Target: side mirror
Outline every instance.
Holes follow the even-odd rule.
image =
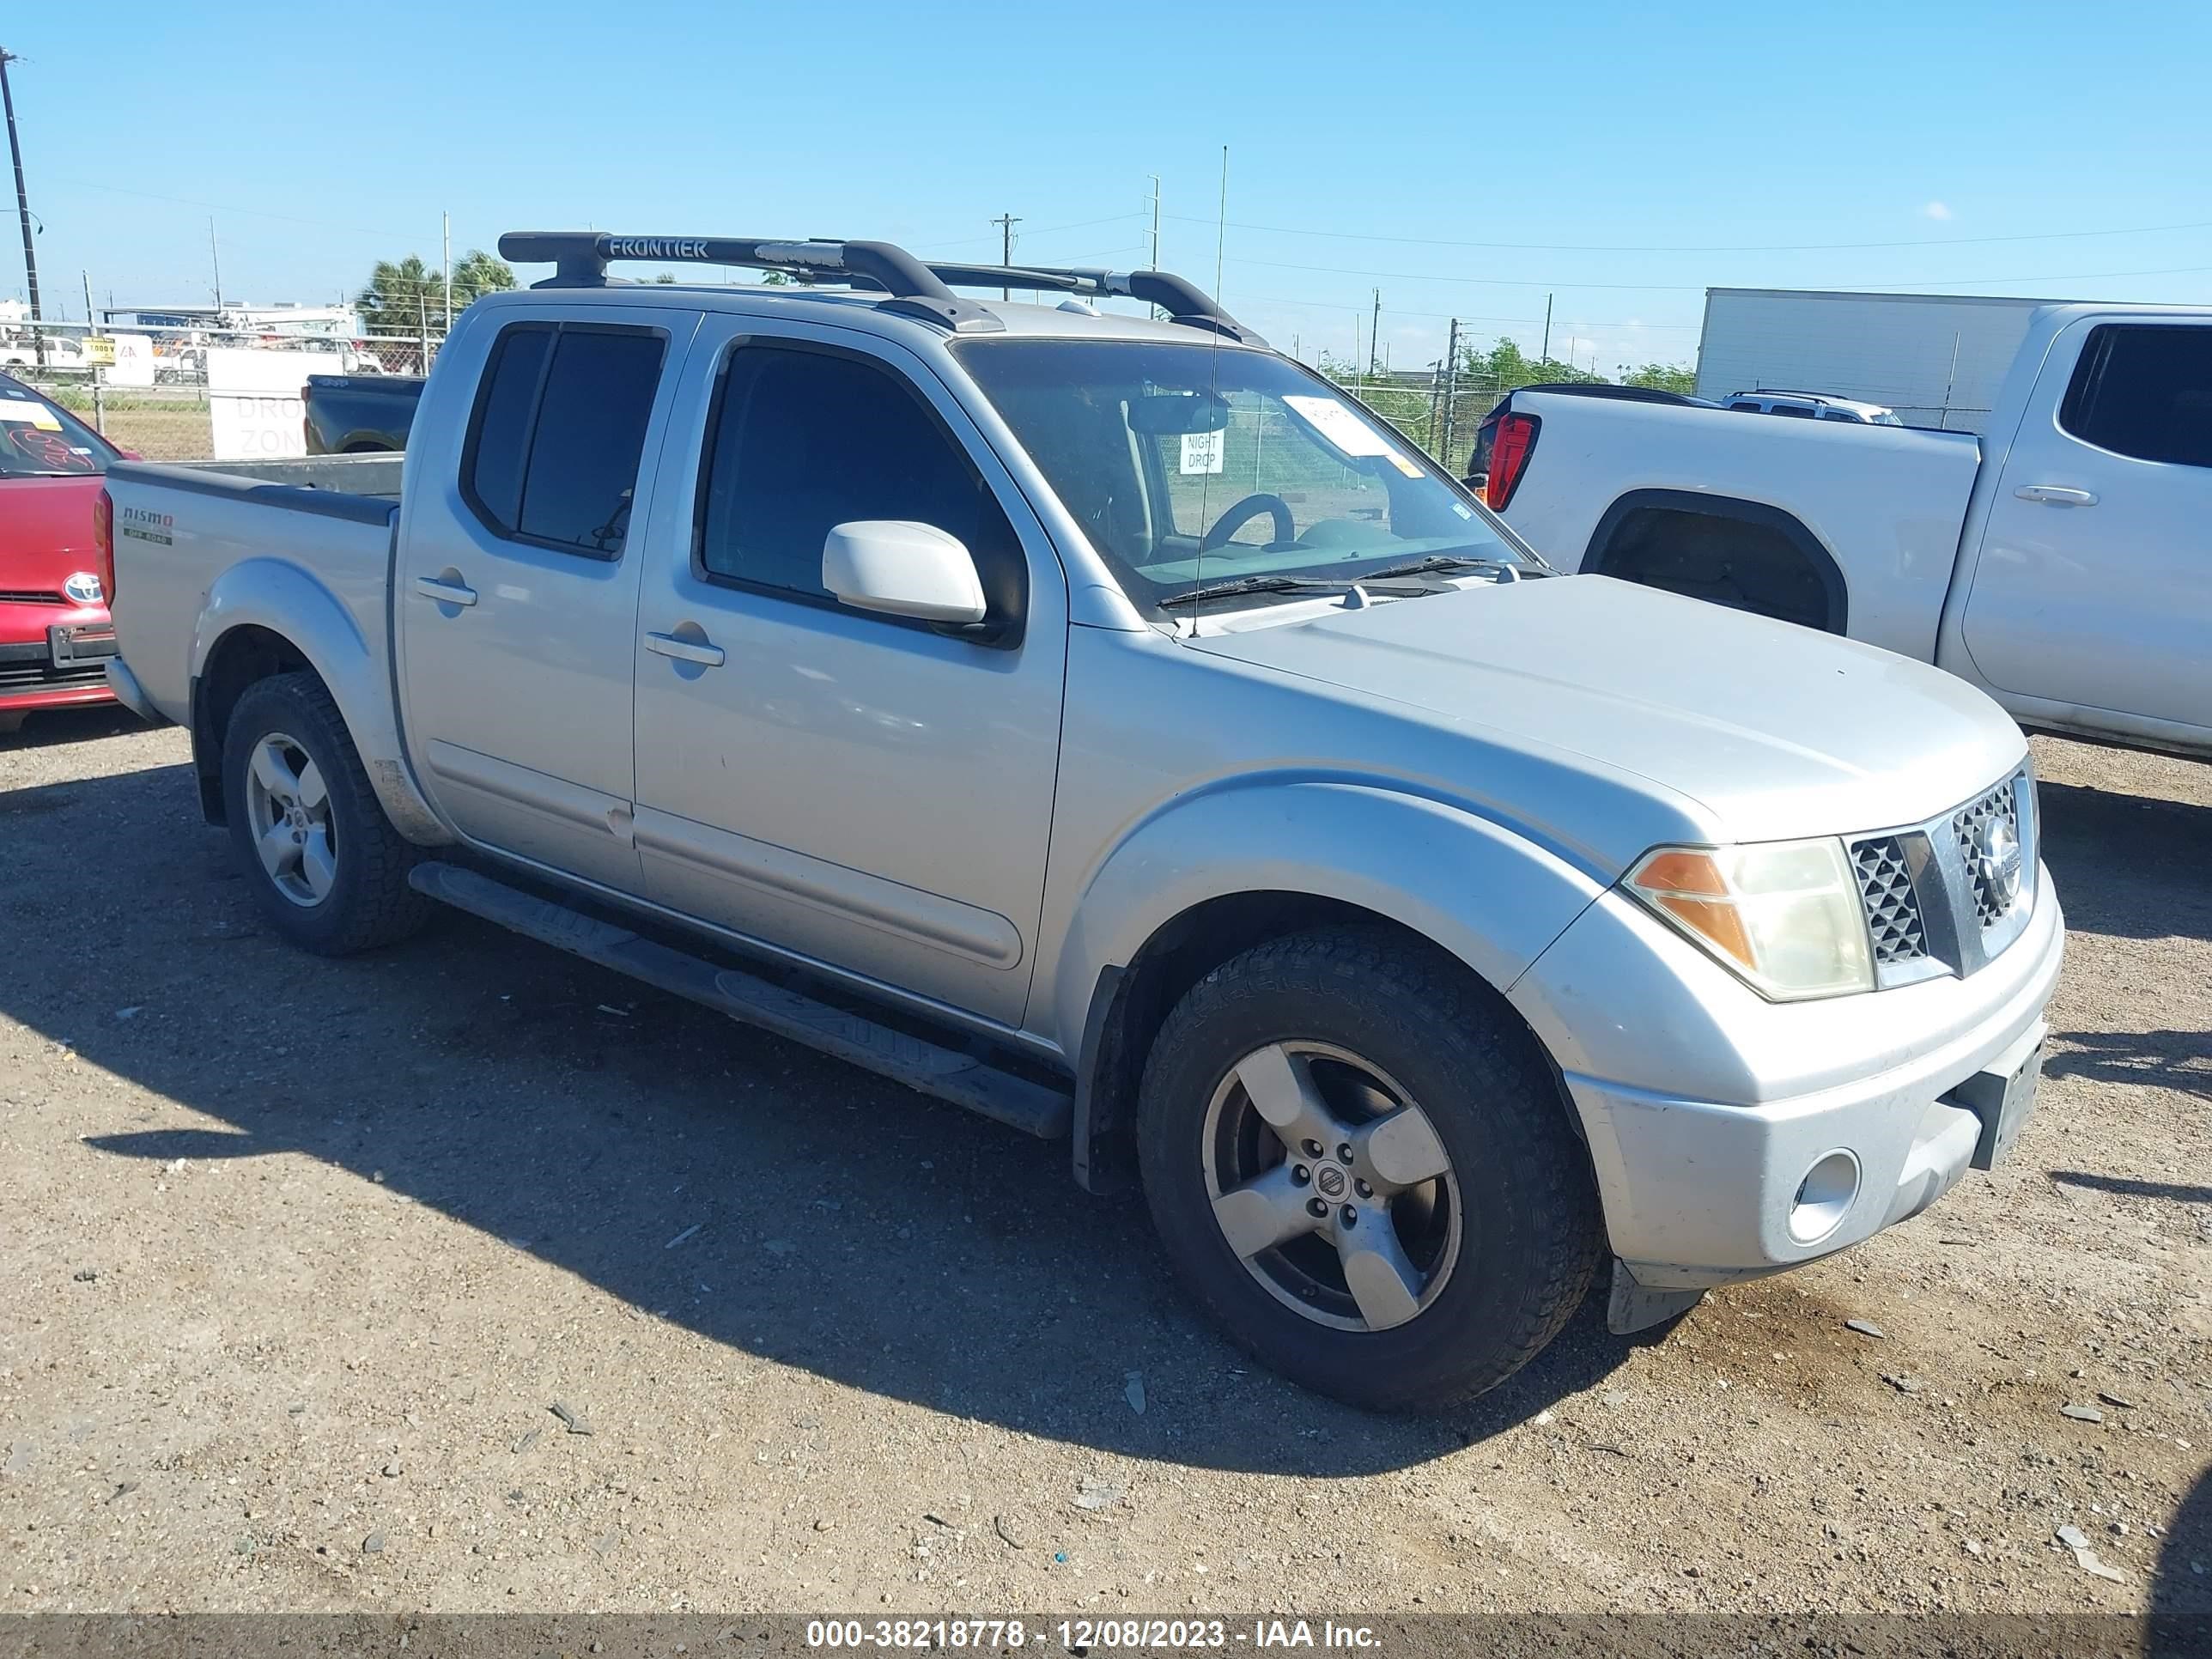
[[[971,554],[958,538],[927,523],[894,520],[856,520],[835,526],[826,536],[822,556],[823,585],[842,603],[857,609],[938,623],[971,624],[983,621],[988,609],[980,578]]]

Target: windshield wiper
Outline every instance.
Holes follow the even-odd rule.
[[[1550,568],[1484,556],[1445,555],[1434,555],[1368,573],[1360,581],[1397,579],[1427,574],[1472,568],[1505,576],[1510,581],[1529,575],[1556,574]]]
[[[1370,578],[1342,579],[1299,576],[1255,574],[1203,586],[1158,601],[1164,606],[1257,593],[1316,592],[1347,592]]]

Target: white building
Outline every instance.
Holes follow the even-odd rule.
[[[1696,390],[1698,396],[1723,402],[1734,393],[1763,388],[1808,392],[1887,405],[1908,425],[1978,432],[2019,348],[2033,310],[2057,301],[2008,297],[1709,288],[1698,362]]]
[[[108,308],[102,313],[108,325],[127,328],[172,331],[227,331],[351,338],[359,336],[362,328],[356,312],[347,307],[312,307],[292,303],[259,305],[230,302],[218,307],[213,305],[146,306]]]

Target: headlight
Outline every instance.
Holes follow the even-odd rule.
[[[1859,885],[1840,840],[1823,839],[1708,848],[1662,848],[1644,855],[1624,883],[1629,891],[1766,997],[1781,1001],[1819,998],[1874,989],[1875,978]]]

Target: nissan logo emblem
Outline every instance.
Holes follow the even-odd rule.
[[[2002,818],[1992,818],[1984,824],[1978,835],[1978,862],[1982,881],[2006,908],[2020,896],[2023,873],[2023,855],[2018,833],[2011,823]]]

